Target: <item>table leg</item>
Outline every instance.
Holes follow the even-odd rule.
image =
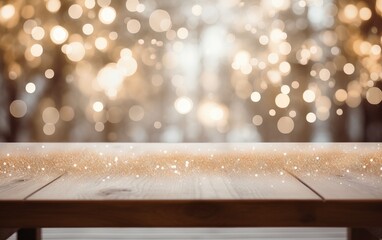
[[[40,240],[42,239],[41,234],[41,228],[21,228],[23,229],[19,229],[19,230],[17,233],[17,240]]]
[[[0,240],[5,240],[9,238],[13,233],[17,232],[17,229],[15,228],[0,228]]]
[[[360,228],[348,228],[348,240],[380,240],[382,236],[381,234],[380,236],[380,229],[376,229]]]

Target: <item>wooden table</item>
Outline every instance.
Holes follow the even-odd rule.
[[[145,143],[139,144],[121,143],[117,144],[103,143],[2,143],[0,147],[0,231],[0,237],[5,238],[19,228],[19,239],[40,238],[39,229],[45,227],[349,227],[349,239],[379,239],[382,226],[382,144],[378,143],[213,143],[204,144],[192,143],[173,144]]]

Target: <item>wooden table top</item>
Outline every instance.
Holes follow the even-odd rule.
[[[319,226],[339,227],[344,226],[382,226],[382,144],[378,143],[183,143],[176,144],[150,143],[1,143],[0,148],[0,227],[188,227]]]

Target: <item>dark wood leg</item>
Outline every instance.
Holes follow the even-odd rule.
[[[15,229],[11,228],[0,228],[0,240],[4,240],[8,239],[11,235],[17,231],[19,229],[13,228]]]
[[[17,233],[17,239],[20,240],[40,240],[42,239],[41,234],[41,228],[21,228],[23,229],[19,229],[19,230]]]
[[[348,228],[348,240],[380,240],[379,231],[379,229],[375,229],[359,228]]]

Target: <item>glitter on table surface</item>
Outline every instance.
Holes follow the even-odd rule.
[[[60,198],[77,198],[79,193],[84,198],[96,199],[109,198],[222,198],[267,198],[274,197],[287,199],[296,197],[301,190],[307,188],[299,182],[315,187],[316,194],[311,194],[309,190],[302,194],[303,197],[314,198],[317,193],[320,197],[347,198],[382,198],[382,145],[378,143],[178,143],[174,144],[158,143],[21,143],[17,144],[7,143],[0,145],[0,178],[3,185],[15,179],[25,176],[49,176],[53,174],[57,179],[47,187],[32,196],[32,198],[49,197],[49,191],[58,185],[63,193],[54,196]],[[143,196],[129,187],[146,181],[152,185]],[[211,181],[218,185],[223,183],[224,188],[215,189]],[[287,187],[297,183],[298,188]],[[2,194],[0,198],[10,197]]]

